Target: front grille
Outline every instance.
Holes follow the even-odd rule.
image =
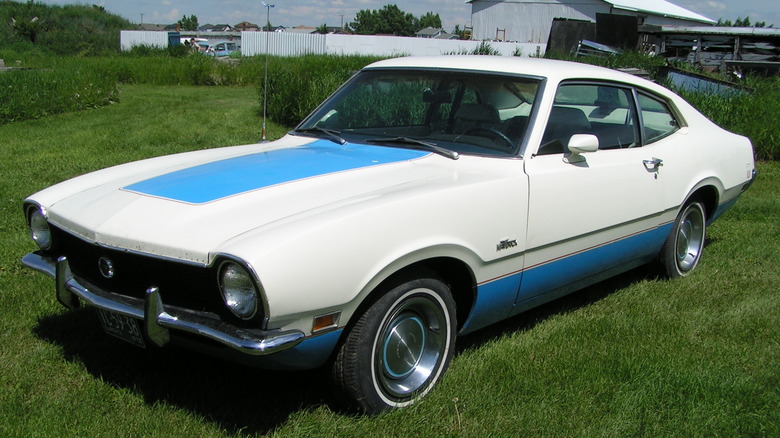
[[[137,298],[144,298],[146,290],[153,286],[158,287],[163,301],[166,305],[173,305],[193,310],[216,313],[224,320],[239,322],[225,307],[218,288],[216,268],[195,265],[99,246],[85,241],[56,227],[52,227],[53,239],[55,246],[51,251],[59,256],[63,255],[67,257],[73,274],[104,290]],[[115,272],[113,278],[106,278],[100,273],[99,264],[100,257],[106,257],[113,262]]]

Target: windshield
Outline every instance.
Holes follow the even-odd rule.
[[[430,70],[370,70],[361,72],[306,119],[297,129],[298,133],[310,133],[319,128],[335,133],[351,142],[385,143],[390,146],[397,146],[400,138],[405,145],[410,145],[410,139],[423,141],[463,154],[490,155],[514,155],[524,139],[529,118],[540,84],[540,80],[515,76]]]

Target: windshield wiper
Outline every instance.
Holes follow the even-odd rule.
[[[319,137],[325,137],[330,140],[341,145],[347,144],[347,140],[340,136],[340,132],[338,131],[315,126],[316,127],[297,129],[292,132],[323,134]]]
[[[370,143],[391,144],[404,146],[408,146],[415,149],[419,149],[436,153],[451,159],[456,160],[460,157],[458,152],[441,147],[434,143],[407,137],[398,136],[400,137],[377,138],[373,139],[366,139],[365,141]]]

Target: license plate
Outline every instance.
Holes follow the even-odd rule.
[[[111,335],[143,348],[145,347],[145,341],[141,331],[139,321],[133,318],[124,315],[101,309],[98,309],[99,318],[105,332]]]

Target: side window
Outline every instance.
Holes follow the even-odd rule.
[[[667,136],[679,129],[679,125],[676,119],[666,103],[658,99],[645,94],[639,94],[638,100],[642,116],[643,124],[643,131],[646,143],[651,143]]]
[[[567,152],[566,146],[573,134],[593,134],[599,139],[599,149],[613,149],[633,147],[639,145],[636,113],[631,89],[601,84],[564,84],[557,90],[553,108],[550,114],[538,155]]]

